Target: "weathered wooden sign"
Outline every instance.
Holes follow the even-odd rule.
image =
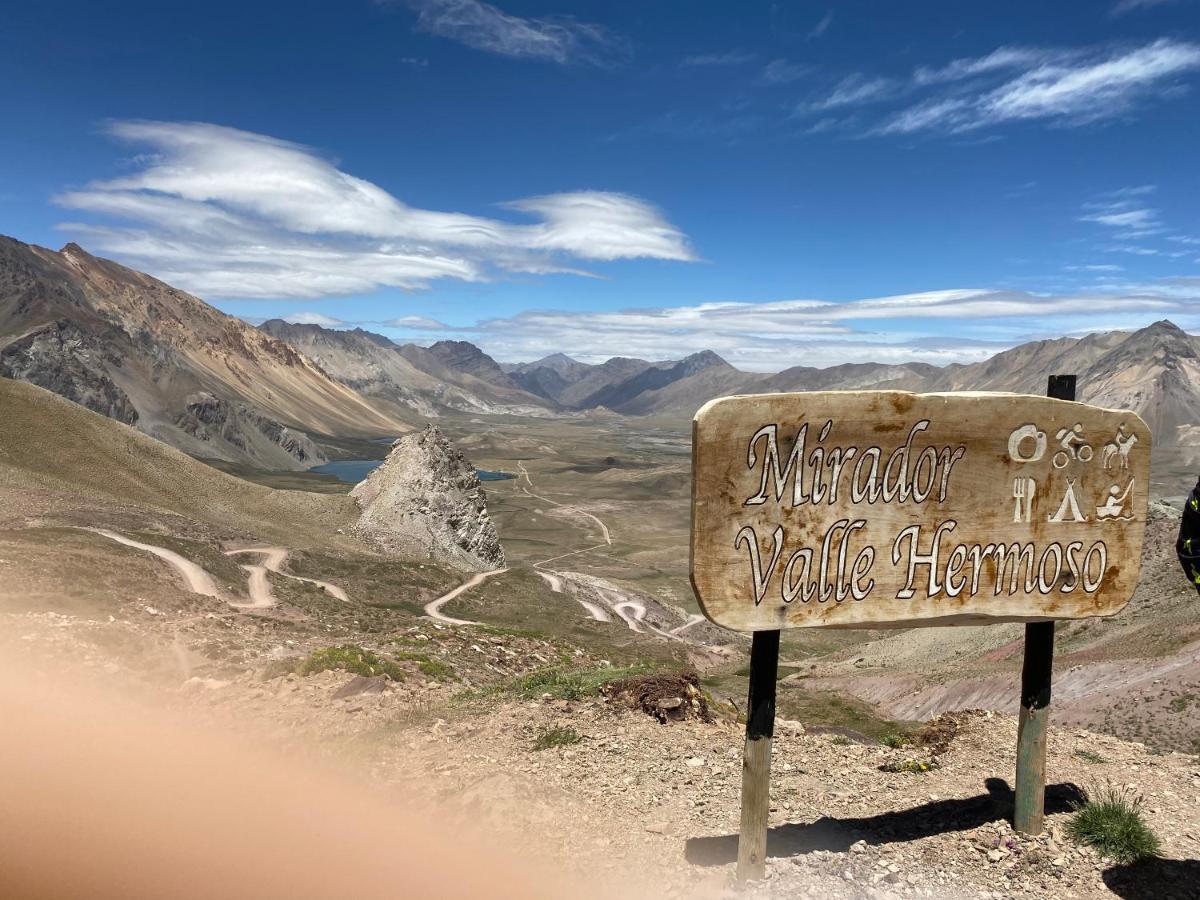
[[[1112,615],[1125,606],[1137,583],[1148,498],[1150,432],[1137,414],[1037,396],[981,393],[925,394],[885,391],[754,395],[720,398],[702,406],[693,423],[692,582],[704,612],[713,622],[746,632],[808,626],[889,627],[1062,619]]]

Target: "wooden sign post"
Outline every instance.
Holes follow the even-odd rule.
[[[1017,827],[1039,829],[1054,620],[1114,615],[1127,603],[1137,583],[1148,497],[1150,433],[1137,414],[1069,402],[1067,387],[1052,380],[1051,397],[983,393],[823,392],[725,397],[702,406],[693,423],[691,581],[704,614],[716,624],[753,633],[738,878],[760,878],[765,862],[769,767],[780,629],[796,627],[908,627],[1025,621],[1028,626],[1022,701]]]

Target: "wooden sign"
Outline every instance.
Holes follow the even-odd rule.
[[[986,393],[916,394],[889,391],[776,394],[719,398],[699,409],[693,424],[692,583],[705,615],[717,624],[746,632],[811,626],[894,627],[1081,618],[1116,614],[1127,602],[1137,584],[1148,498],[1150,432],[1137,414],[1044,397]]]

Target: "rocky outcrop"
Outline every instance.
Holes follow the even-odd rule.
[[[350,492],[363,512],[353,530],[363,539],[385,553],[406,558],[424,558],[479,572],[505,567],[504,553],[487,509],[485,492],[470,461],[434,426],[430,425],[422,433],[404,436],[395,442],[385,462]]]
[[[184,432],[203,442],[221,441],[260,459],[266,457],[259,445],[265,444],[272,448],[278,448],[294,461],[306,467],[320,464],[328,460],[315,443],[305,434],[266,417],[244,404],[231,402],[203,392],[188,396],[184,410],[173,423]]]
[[[91,410],[129,425],[137,425],[139,415],[130,398],[106,373],[104,365],[119,365],[119,361],[106,357],[99,341],[83,333],[68,321],[60,320],[51,323],[14,341],[0,349],[0,376],[27,382],[54,392]]]

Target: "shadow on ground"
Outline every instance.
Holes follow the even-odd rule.
[[[1200,896],[1200,860],[1179,860],[1155,858],[1132,864],[1115,866],[1106,870],[1102,876],[1107,887],[1117,896],[1126,900],[1186,900]]]
[[[909,809],[867,817],[842,819],[823,817],[809,824],[790,824],[769,829],[767,851],[768,857],[792,857],[816,851],[845,852],[860,839],[870,845],[912,841],[938,834],[973,829],[989,822],[1011,817],[1014,799],[1013,791],[1004,779],[992,778],[985,781],[986,793],[970,798],[935,801]],[[737,857],[737,834],[688,839],[685,849],[685,858],[694,864],[712,866],[734,862]],[[1083,791],[1074,784],[1065,783],[1048,786],[1045,795],[1046,813],[1066,812],[1084,799]]]

